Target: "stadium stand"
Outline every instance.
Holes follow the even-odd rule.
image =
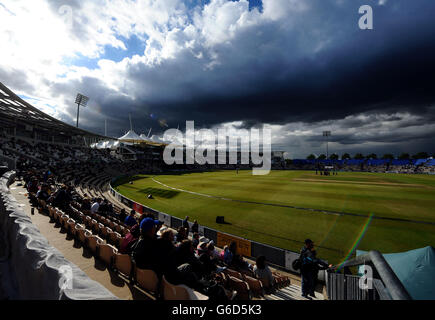
[[[10,274],[13,282],[7,283],[1,278],[0,293],[11,298],[66,299],[114,299],[118,298],[175,299],[230,299],[301,300],[300,279],[280,270],[272,269],[274,284],[270,291],[264,289],[271,285],[263,279],[257,279],[251,267],[241,267],[247,265],[252,266],[252,262],[242,258],[246,264],[229,264],[219,258],[223,249],[215,247],[211,253],[202,253],[198,248],[194,248],[193,262],[199,266],[213,264],[210,270],[193,273],[197,278],[199,273],[207,285],[200,285],[187,279],[192,274],[185,274],[174,281],[158,270],[139,268],[131,254],[122,253],[121,246],[132,234],[132,227],[124,223],[123,210],[129,212],[131,208],[110,193],[110,183],[115,177],[130,176],[139,173],[159,173],[168,169],[161,160],[162,146],[144,143],[139,146],[120,143],[105,143],[112,138],[102,136],[70,126],[47,115],[25,102],[0,82],[0,109],[2,129],[0,133],[0,163],[15,171],[7,173],[1,181],[0,226],[2,233],[0,250],[2,275]],[[420,173],[432,173],[434,168],[434,160],[420,159],[416,161],[394,160],[294,160],[287,167],[277,154],[274,164],[275,169],[317,170],[318,166],[335,166],[337,170],[360,171],[390,171]],[[128,283],[129,293],[121,292],[106,280],[94,281],[87,273],[93,275],[93,267],[76,257],[79,247],[87,251],[105,266],[111,277],[115,274]],[[74,278],[73,289],[56,286],[41,290],[42,283],[48,281],[58,284],[63,276],[60,266],[69,266]],[[49,244],[38,228],[49,238],[61,246],[69,246],[65,253],[86,268],[86,274]],[[219,168],[234,169],[236,165],[212,166],[183,165],[176,170],[207,170]],[[36,209],[40,218],[31,218],[18,207],[23,205],[29,213]],[[57,233],[49,232],[56,227],[67,238],[62,240]],[[179,250],[180,243],[170,241],[171,250]],[[163,230],[175,231],[164,225],[157,234],[160,241]],[[138,223],[150,213],[135,214]],[[324,299],[323,293],[317,292],[314,299]],[[27,275],[21,281],[17,278],[18,273]],[[244,165],[237,168],[248,169],[252,165]],[[67,239],[73,240],[73,250]],[[19,205],[13,197],[22,201]],[[159,217],[151,214],[153,220]],[[40,269],[30,269],[38,265]]]

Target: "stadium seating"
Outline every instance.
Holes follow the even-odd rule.
[[[162,295],[165,300],[208,300],[208,297],[184,285],[174,285],[168,282],[163,275],[162,280]]]

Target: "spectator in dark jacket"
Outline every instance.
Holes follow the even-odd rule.
[[[305,246],[301,250],[300,256],[301,264],[302,295],[304,297],[308,299],[312,299],[308,295],[315,297],[315,289],[317,277],[317,274],[320,269],[327,269],[328,267],[324,262],[316,258],[316,252],[314,249],[314,244],[312,240],[306,238],[305,242]]]
[[[124,208],[123,207],[120,211],[119,216],[119,220],[123,222],[125,221],[126,217],[127,217],[126,212]]]
[[[128,226],[133,226],[137,224],[137,222],[135,218],[135,210],[131,210],[130,215],[125,218],[124,223]]]
[[[189,216],[186,216],[184,220],[182,221],[182,225],[186,230],[187,231],[186,234],[187,236],[189,233],[189,226],[188,219],[189,221]]]
[[[199,231],[199,226],[197,220],[194,220],[194,222],[192,226],[191,231],[193,233],[198,233]]]

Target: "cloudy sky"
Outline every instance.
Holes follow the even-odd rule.
[[[186,120],[193,120],[198,128],[248,128],[268,125],[272,130],[273,150],[286,150],[291,158],[305,157],[310,153],[321,154],[325,149],[321,131],[332,130],[330,152],[368,153],[435,152],[435,2],[431,0],[243,0],[237,1],[221,0],[0,0],[0,81],[38,108],[70,124],[75,124],[76,108],[74,101],[77,91],[91,97],[88,108],[81,111],[81,127],[99,133],[104,133],[104,120],[108,123],[108,135],[118,137],[129,129],[128,114],[132,116],[136,133],[147,133],[151,127],[153,135],[160,136],[167,127],[184,129]],[[373,7],[374,30],[362,30],[358,28],[359,6],[368,4]]]

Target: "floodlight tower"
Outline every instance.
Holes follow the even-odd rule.
[[[77,129],[79,126],[79,110],[80,106],[86,107],[89,100],[89,98],[79,93],[78,92],[75,102],[77,105],[78,106],[77,111]]]
[[[328,149],[328,137],[331,136],[331,131],[323,131],[323,136],[326,137],[326,155],[327,159],[329,158]]]

